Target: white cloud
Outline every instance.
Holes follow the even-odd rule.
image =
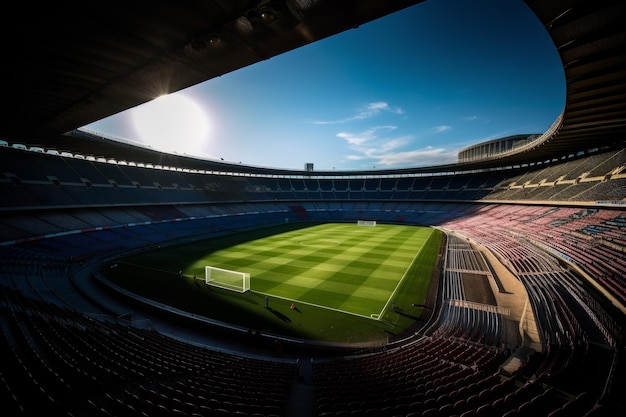
[[[480,117],[476,115],[470,115],[472,116],[467,116],[462,118],[463,121],[470,122],[477,122],[481,124],[485,124],[490,123],[490,120],[484,117]]]
[[[452,129],[452,127],[447,125],[441,125],[437,126],[432,129],[433,133],[441,133]]]
[[[359,120],[366,119],[376,115],[382,112],[388,112],[400,115],[404,113],[402,109],[389,106],[389,104],[385,102],[374,102],[368,104],[365,108],[352,118]]]
[[[346,160],[362,162],[364,166],[397,167],[435,165],[456,162],[457,158],[457,151],[441,147],[437,148],[431,147],[420,149],[404,150],[416,139],[412,136],[387,137],[388,133],[396,130],[396,126],[379,126],[358,133],[344,132],[337,133],[337,137],[345,140],[352,152],[346,156]],[[440,126],[434,129],[438,132],[449,130],[448,126]]]
[[[341,132],[337,134],[337,136],[343,139],[349,144],[358,146],[363,144],[369,141],[371,138],[368,137],[367,134],[359,134],[361,135],[354,134],[347,132]]]
[[[345,140],[348,144],[356,146],[360,146],[365,144],[378,138],[377,132],[384,130],[391,131],[397,128],[394,126],[389,125],[385,126],[377,126],[359,133],[341,132],[336,135]]]
[[[379,156],[377,163],[377,165],[391,167],[414,166],[428,166],[457,162],[457,152],[443,148],[439,148],[427,147],[428,148],[401,152],[387,153]]]
[[[388,152],[401,147],[405,145],[410,142],[412,138],[410,137],[400,137],[392,139],[386,141],[381,144],[380,149],[383,152]]]
[[[369,119],[370,118],[378,115],[384,112],[400,115],[404,114],[404,111],[398,107],[393,107],[385,102],[371,102],[359,110],[355,115],[343,119],[324,121],[315,121],[312,123],[321,125],[328,124],[339,124],[353,121]]]

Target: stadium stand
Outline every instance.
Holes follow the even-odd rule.
[[[413,413],[451,415],[473,410],[487,416],[524,408],[537,410],[539,403],[555,412],[585,393],[588,399],[585,408],[591,410],[599,385],[571,384],[573,371],[604,375],[612,373],[613,357],[601,354],[606,350],[614,351],[623,345],[622,325],[594,293],[599,291],[618,305],[624,305],[624,260],[626,213],[620,209],[591,207],[586,203],[579,207],[538,204],[528,205],[515,199],[507,201],[492,187],[500,203],[495,203],[489,194],[485,200],[400,200],[393,198],[341,198],[314,200],[307,195],[278,199],[264,193],[264,197],[228,199],[233,193],[230,178],[214,178],[211,187],[231,189],[224,199],[201,202],[180,200],[176,190],[156,200],[144,195],[144,187],[128,187],[128,193],[113,193],[118,204],[94,205],[91,196],[83,195],[80,203],[69,193],[33,207],[16,205],[3,213],[3,276],[11,278],[3,289],[5,312],[5,347],[35,380],[22,382],[38,389],[51,408],[75,414],[117,412],[128,395],[136,399],[133,407],[149,414],[177,410],[169,399],[157,400],[159,389],[147,389],[144,382],[155,378],[144,369],[171,365],[128,364],[103,371],[107,378],[129,378],[139,382],[126,392],[99,390],[101,394],[80,404],[69,404],[68,394],[51,382],[50,374],[76,382],[76,375],[65,375],[67,365],[38,359],[50,368],[45,371],[30,363],[38,355],[69,356],[61,351],[43,353],[38,345],[59,346],[46,326],[80,317],[78,310],[58,310],[60,291],[38,282],[43,270],[68,275],[74,264],[169,241],[212,236],[290,221],[351,221],[366,217],[381,222],[436,225],[448,233],[447,250],[437,298],[438,308],[428,325],[411,341],[388,350],[340,360],[314,362],[313,375],[318,415],[366,412],[392,416]],[[537,328],[527,328],[539,356],[521,356],[525,364],[509,373],[505,365],[524,344],[511,328],[510,313],[489,296],[491,280],[496,291],[507,289],[477,247],[487,248],[525,286]],[[66,166],[48,165],[43,174],[25,170],[21,184],[4,181],[2,187],[29,187],[36,175],[69,178]],[[14,367],[4,370],[7,395],[16,411],[28,406],[11,380],[20,371]],[[433,367],[407,377],[408,368],[394,355],[408,352],[413,361],[432,363]],[[104,334],[100,321],[82,318],[73,326]],[[240,193],[266,188],[263,178],[255,177],[251,182],[241,180]],[[348,181],[317,179],[320,188],[348,190]],[[444,186],[452,182],[448,176],[434,177],[428,184],[438,184],[439,196],[455,191]],[[168,184],[171,173],[149,169],[154,182]],[[95,351],[99,349],[63,339],[67,350]],[[475,388],[460,391],[460,371],[467,372]],[[381,390],[375,395],[371,392],[380,385],[381,377],[395,394],[393,407],[389,403],[390,392]],[[186,412],[211,405],[187,398]],[[457,184],[484,183],[478,176],[454,179]],[[19,160],[22,150],[3,149],[6,159]],[[395,364],[364,369],[363,360]],[[284,388],[279,399],[281,413],[285,410],[288,390]],[[283,187],[293,193],[295,182],[285,177]],[[375,381],[359,375],[344,376],[362,371],[376,376]],[[100,162],[79,160],[77,165],[99,166]],[[86,364],[106,360],[96,356],[85,358]],[[541,168],[544,176],[563,167]],[[121,166],[129,184],[137,180]],[[468,298],[466,289],[479,287],[483,288]],[[289,377],[292,381],[297,365],[290,363]],[[401,181],[395,181],[385,186],[389,192]],[[181,183],[194,174],[180,173]],[[123,323],[115,334],[129,331]],[[61,182],[60,187],[85,187]],[[33,324],[31,316],[47,318]],[[243,411],[243,404],[226,412]],[[146,197],[142,205],[128,204]],[[521,176],[537,177],[530,170]],[[328,375],[345,375],[336,381]],[[81,374],[96,372],[88,367]],[[234,397],[223,401],[237,404]],[[49,155],[27,155],[29,159]],[[351,401],[333,399],[331,394]],[[618,167],[625,162],[617,157]],[[184,384],[192,384],[190,375]],[[30,342],[30,352],[23,349]]]
[[[169,48],[167,56],[146,57],[142,42],[139,62],[127,59],[148,72],[131,73],[132,84],[139,87],[127,91],[129,103],[110,93],[127,80],[125,73],[115,74],[99,84],[97,69],[90,73],[93,84],[78,97],[58,85],[70,85],[67,78],[47,72],[45,81],[20,78],[19,94],[35,98],[21,88],[36,88],[47,100],[31,100],[26,113],[7,108],[0,127],[0,399],[4,416],[622,416],[626,314],[626,153],[624,145],[624,28],[626,9],[620,1],[592,2],[528,0],[526,3],[541,21],[561,54],[569,95],[563,113],[547,132],[512,152],[452,165],[401,170],[308,173],[234,165],[153,151],[75,129],[97,117],[104,117],[145,100],[144,83],[154,72],[144,62],[174,59],[187,85],[205,80],[208,75],[196,75],[204,60],[188,64],[188,69]],[[163,244],[228,235],[286,222],[354,222],[362,218],[376,222],[434,226],[446,233],[440,269],[427,302],[432,312],[423,324],[391,339],[384,347],[316,355],[314,350],[297,351],[290,358],[270,354],[256,338],[274,338],[276,335],[244,335],[244,344],[221,333],[201,335],[186,328],[186,320],[164,309],[128,313],[130,304],[122,293],[103,288],[96,272],[99,265],[133,251],[150,250]],[[374,0],[351,3],[344,11],[336,2],[319,1],[320,14],[298,14],[320,30],[320,38],[418,2],[383,2]],[[272,44],[267,38],[263,48],[271,55],[297,46],[299,28]],[[241,61],[221,63],[220,71],[231,70],[259,59],[239,49]],[[148,30],[151,18],[126,11],[129,24]],[[55,69],[78,64],[65,54],[61,63],[48,54]],[[104,35],[103,44],[115,45],[118,27]],[[109,54],[118,57],[131,48],[130,42]],[[71,75],[90,70],[78,56],[79,65]],[[331,28],[320,21],[339,12]],[[149,321],[127,319],[134,314],[151,317]],[[106,157],[76,157],[77,154],[106,154]],[[7,88],[6,102],[18,101]],[[172,323],[184,336],[173,336]],[[68,151],[42,152],[49,147]]]

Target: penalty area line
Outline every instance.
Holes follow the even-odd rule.
[[[424,243],[416,253],[411,261],[407,267],[401,278],[398,282],[396,286],[385,304],[379,314],[381,318],[388,309],[390,304],[394,302],[394,297],[396,293],[399,289],[402,283],[405,279],[412,266],[414,265],[415,261],[422,251],[426,245],[426,244],[432,235],[434,228],[428,236],[424,241]]]
[[[324,305],[286,297],[274,295],[274,294],[251,290],[251,292],[265,296],[269,296],[280,299],[290,302],[296,302],[300,304],[311,306],[340,313],[347,314],[358,317],[379,321],[379,318],[373,316],[381,316],[375,313],[368,315],[356,313],[345,310],[340,309],[331,307]]]

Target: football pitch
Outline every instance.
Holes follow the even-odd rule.
[[[396,332],[412,323],[422,310],[414,306],[424,303],[442,239],[439,231],[426,227],[379,224],[374,227],[359,226],[355,223],[312,224],[286,225],[164,248],[119,260],[116,268],[104,271],[107,278],[132,292],[187,311],[245,326],[255,325],[271,331],[280,331],[309,337],[325,331],[324,338],[333,339],[334,332],[343,337],[361,326],[375,328],[379,331]],[[205,265],[250,274],[250,292],[238,293],[204,284]],[[300,314],[295,315],[288,307],[293,303]],[[268,316],[267,309],[275,314]],[[270,308],[264,308],[267,301]]]
[[[378,318],[389,305],[395,292],[421,248],[434,229],[402,226],[382,225],[375,227],[359,227],[355,224],[325,224],[279,234],[243,243],[214,252],[194,263],[193,268],[194,273],[204,272],[204,265],[251,273],[250,287],[252,291],[301,303],[309,304],[367,317]]]

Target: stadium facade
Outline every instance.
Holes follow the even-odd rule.
[[[458,162],[462,163],[465,162],[478,161],[502,155],[510,152],[514,152],[518,149],[531,143],[542,135],[536,134],[522,134],[518,135],[514,135],[488,141],[467,147],[458,152]]]

